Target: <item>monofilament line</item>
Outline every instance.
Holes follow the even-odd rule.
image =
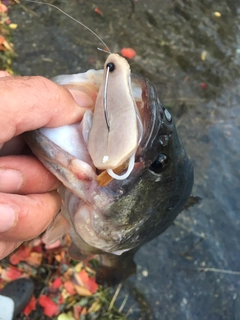
[[[85,24],[78,20],[73,17],[64,11],[60,8],[52,4],[46,3],[40,1],[28,0],[24,0],[24,1],[33,3],[37,4],[46,5],[52,7],[56,9],[62,13],[75,22],[79,24],[85,28],[89,31],[95,36],[96,36],[101,43],[106,47],[108,53],[111,53],[110,49],[108,47],[104,41],[91,29],[85,25]]]

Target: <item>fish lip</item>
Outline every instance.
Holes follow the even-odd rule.
[[[143,130],[142,139],[137,149],[136,154],[136,160],[142,162],[148,159],[151,163],[152,159],[148,157],[149,153],[153,146],[162,124],[162,120],[163,118],[162,113],[164,108],[157,95],[157,93],[154,87],[148,79],[131,73],[131,78],[134,85],[134,83],[141,88],[141,99],[143,104],[142,113],[139,109],[143,126]]]

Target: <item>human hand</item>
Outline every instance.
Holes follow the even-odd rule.
[[[43,77],[12,77],[6,72],[0,70],[0,259],[9,254],[24,241],[29,240],[37,236],[45,230],[58,212],[61,206],[61,200],[56,190],[60,186],[60,182],[32,155],[23,155],[22,152],[26,146],[24,141],[21,136],[21,133],[39,128],[44,126],[49,127],[55,127],[80,121],[87,107],[92,107],[93,101],[86,93],[75,90],[70,93],[66,88],[62,87]]]

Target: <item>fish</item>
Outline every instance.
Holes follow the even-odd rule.
[[[160,100],[154,87],[148,79],[132,73],[128,61],[116,54],[109,54],[102,70],[89,70],[84,73],[58,76],[52,80],[68,88],[87,92],[95,101],[95,109],[86,111],[81,122],[57,128],[41,128],[24,134],[25,140],[36,157],[63,183],[59,191],[63,200],[63,207],[47,231],[46,236],[48,243],[52,243],[67,233],[71,236],[72,243],[69,249],[69,255],[78,260],[84,260],[97,255],[99,263],[95,280],[100,284],[115,285],[136,272],[136,266],[133,257],[140,247],[165,231],[184,208],[191,194],[194,176],[192,163],[188,156],[178,135],[172,115]]]

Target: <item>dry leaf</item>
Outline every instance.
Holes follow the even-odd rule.
[[[14,23],[10,23],[9,25],[9,29],[10,27],[13,31],[14,30],[18,27],[18,25]]]
[[[79,294],[81,296],[91,296],[92,294],[89,290],[82,286],[78,285],[74,285],[74,286],[76,290],[78,295]]]
[[[42,253],[36,252],[31,252],[29,257],[27,259],[26,257],[26,262],[30,264],[30,265],[35,267],[39,266],[42,262]]]

